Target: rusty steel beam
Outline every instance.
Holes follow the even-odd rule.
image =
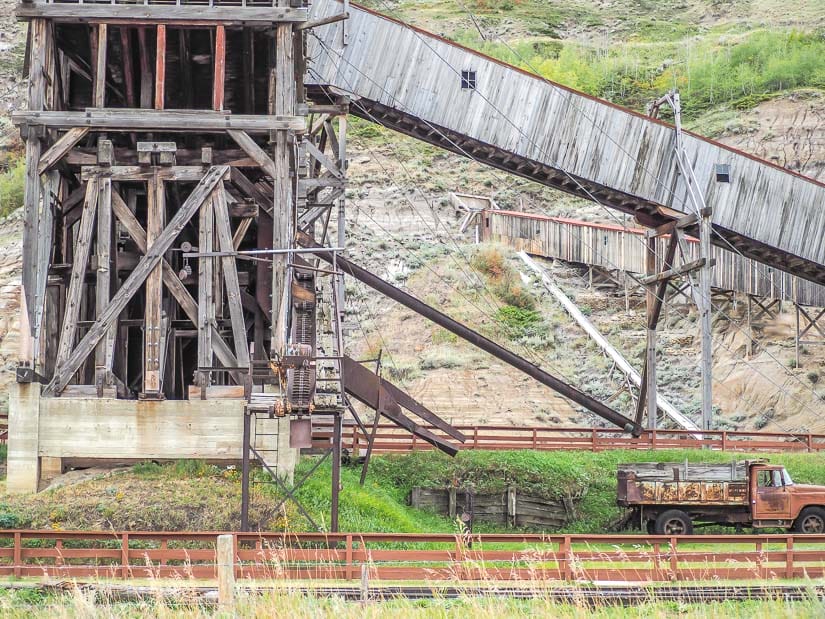
[[[319,258],[330,264],[335,263],[338,269],[435,323],[511,366],[519,370],[584,408],[636,436],[640,436],[643,430],[638,423],[565,382],[450,317],[341,256],[333,256],[333,252],[327,250],[317,245],[311,237],[299,232],[297,236],[298,244],[306,248],[317,248],[314,254]]]

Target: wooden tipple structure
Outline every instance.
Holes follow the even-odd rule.
[[[345,0],[22,1],[16,15],[30,24],[26,69],[29,79],[28,108],[12,115],[26,142],[22,343],[17,383],[10,397],[9,490],[34,491],[42,478],[87,461],[198,458],[243,462],[246,481],[250,459],[256,459],[278,479],[290,476],[296,450],[311,443],[313,417],[332,416],[329,451],[333,456],[334,515],[343,414],[350,414],[369,436],[350,402],[358,401],[449,454],[457,447],[423,427],[433,426],[460,443],[465,437],[407,394],[345,354],[342,329],[344,276],[355,278],[562,394],[596,415],[638,435],[644,406],[632,420],[346,259],[346,114],[350,113],[495,167],[634,215],[641,224],[654,228],[646,240],[649,281],[648,360],[655,362],[655,335],[662,294],[655,293],[675,273],[700,270],[696,290],[702,325],[705,429],[710,421],[710,243],[817,283],[825,283],[825,245],[821,234],[805,234],[806,226],[822,230],[825,186],[676,127],[572,91]],[[678,265],[676,245],[686,231],[701,239],[698,259]],[[655,363],[646,374],[648,413],[655,420]],[[670,237],[664,260],[656,260],[656,237]],[[678,116],[678,93],[663,98]]]

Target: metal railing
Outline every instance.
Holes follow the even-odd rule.
[[[550,535],[488,534],[474,535],[379,533],[229,533],[233,536],[235,576],[240,579],[357,579],[366,569],[370,579],[405,581],[444,580],[478,581],[499,580],[545,582],[551,580],[578,581],[608,580],[633,581],[682,581],[816,578],[825,575],[825,536],[761,535],[644,536],[636,535]],[[0,576],[26,577],[122,579],[137,578],[215,579],[217,573],[216,548],[218,532],[113,532],[0,530]]]

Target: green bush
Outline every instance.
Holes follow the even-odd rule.
[[[9,167],[9,169],[0,176],[0,216],[4,216],[23,206],[24,194],[25,166],[24,161],[21,157]]]
[[[505,325],[513,338],[519,338],[534,334],[541,323],[541,317],[538,311],[509,305],[505,305],[497,310],[496,315],[497,320]]]

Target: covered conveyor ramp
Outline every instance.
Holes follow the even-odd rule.
[[[671,125],[560,86],[426,32],[361,7],[349,5],[349,19],[313,29],[308,39],[308,86],[311,96],[321,102],[332,92],[346,92],[353,97],[352,113],[495,167],[634,215],[645,225],[657,225],[693,212],[684,177],[678,173],[675,155],[676,133]],[[825,284],[825,241],[819,231],[825,227],[825,185],[705,138],[683,132],[684,149],[706,203],[712,209],[713,243],[812,281]],[[314,21],[343,12],[343,5],[336,0],[314,0],[309,18]],[[729,171],[729,177],[716,177],[720,169]],[[471,72],[475,88],[466,87]]]

